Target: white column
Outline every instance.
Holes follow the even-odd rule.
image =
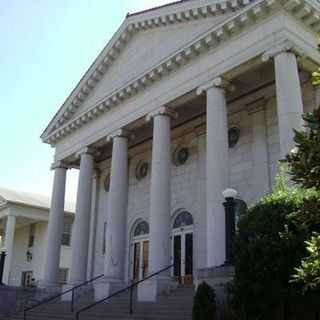
[[[265,111],[265,102],[266,101],[262,100],[247,106],[248,112],[251,117],[253,142],[252,143],[252,157],[253,169],[251,177],[252,181],[252,185],[251,187],[254,194],[255,199],[257,200],[270,191],[271,187],[269,171],[268,151],[267,138],[266,120]]]
[[[97,220],[98,213],[99,197],[100,176],[100,172],[97,168],[93,176],[92,200],[91,212],[90,217],[90,233],[89,244],[88,257],[87,278],[88,280],[92,279],[95,275],[94,273],[95,253],[96,238]]]
[[[3,283],[7,284],[8,286],[10,279],[10,274],[12,262],[14,243],[14,238],[16,221],[16,217],[12,215],[9,214],[7,217],[5,235],[5,240],[6,256],[3,275]]]
[[[277,106],[279,127],[280,147],[280,159],[283,159],[288,152],[295,146],[293,140],[294,134],[293,129],[301,130],[302,128],[303,121],[301,117],[303,113],[303,108],[301,87],[299,77],[297,61],[295,54],[291,52],[282,51],[274,55],[277,99]]]
[[[128,195],[128,133],[123,130],[118,130],[117,132],[109,136],[107,140],[113,140],[110,182],[110,186],[108,198],[107,220],[106,239],[105,268],[105,277],[112,281],[124,281],[125,255],[125,248],[126,230]]]
[[[94,150],[86,147],[80,154],[80,168],[78,188],[77,195],[75,219],[73,224],[72,237],[72,248],[71,261],[70,278],[69,282],[73,285],[86,281],[89,238],[90,224],[91,201],[92,191],[93,165],[94,162],[93,157]]]
[[[171,138],[170,111],[167,107],[162,107],[148,116],[149,119],[153,118],[153,133],[152,156],[151,176],[150,197],[150,236],[149,273],[154,273],[170,265],[170,244],[171,226],[170,222],[171,204]],[[162,273],[162,277],[170,272]]]
[[[228,155],[228,140],[227,117],[225,90],[225,83],[222,78],[217,78],[198,89],[196,93],[200,94],[206,90],[207,102],[207,140],[206,144],[207,148],[206,161],[206,198],[207,232],[207,266],[210,267],[221,265],[225,262],[225,214],[223,206],[224,199],[221,192],[228,187],[229,178]]]
[[[57,285],[59,267],[60,257],[61,241],[63,229],[64,217],[65,194],[66,178],[66,174],[67,168],[61,162],[53,164],[52,168],[54,171],[54,178],[49,219],[48,227],[47,246],[45,253],[45,259],[44,263],[45,267],[44,272],[44,278],[43,278],[45,286],[52,286]]]

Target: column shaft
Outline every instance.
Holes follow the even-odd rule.
[[[59,267],[60,259],[61,239],[63,230],[64,216],[65,192],[66,177],[66,173],[67,169],[60,167],[55,168],[53,187],[51,202],[48,227],[47,246],[45,253],[44,283],[46,286],[51,285],[57,285]]]
[[[301,117],[303,112],[302,96],[296,56],[290,52],[281,52],[275,56],[275,72],[277,96],[277,106],[279,127],[280,147],[280,159],[283,159],[288,152],[292,149],[294,145],[293,138],[294,134],[293,129],[301,130],[303,121]]]
[[[171,139],[170,116],[165,114],[160,114],[153,117],[153,135],[152,158],[151,186],[150,195],[150,248],[149,263],[150,273],[159,271],[161,269],[167,267],[170,263],[170,236],[171,230],[170,225],[171,195]]]
[[[4,268],[3,279],[3,283],[4,283],[8,285],[10,281],[10,274],[12,262],[14,243],[14,238],[16,221],[16,217],[11,215],[8,215],[6,224],[5,239],[6,256]]]
[[[90,221],[91,202],[93,169],[93,158],[92,154],[86,153],[81,154],[79,179],[77,196],[75,220],[74,220],[72,236],[72,253],[71,258],[70,281],[71,284],[75,284],[83,282],[86,280],[87,270],[88,248],[89,241]]]
[[[228,187],[229,176],[228,165],[228,145],[227,118],[225,89],[213,86],[207,90],[207,146],[206,169],[207,180],[206,184],[207,222],[207,263],[209,267],[220,265],[225,262],[225,217],[223,205],[224,200],[221,192]]]
[[[110,189],[108,199],[107,221],[106,240],[105,269],[105,276],[113,280],[123,280],[124,275],[126,227],[127,215],[128,193],[128,138],[124,136],[113,136],[113,142],[112,157],[110,183]]]
[[[90,218],[90,233],[89,244],[88,257],[87,278],[88,280],[94,277],[95,252],[96,240],[97,219],[98,217],[99,195],[100,177],[99,173],[95,173],[93,179],[92,198],[92,202]]]

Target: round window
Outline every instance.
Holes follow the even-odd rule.
[[[178,166],[186,163],[189,157],[190,153],[189,148],[185,147],[179,147],[175,150],[173,158],[174,164]]]
[[[236,145],[240,137],[240,129],[237,127],[233,127],[228,130],[228,137],[229,147],[232,148]]]
[[[137,164],[136,168],[135,173],[137,180],[141,180],[147,176],[148,174],[149,167],[149,163],[145,161],[141,161]]]

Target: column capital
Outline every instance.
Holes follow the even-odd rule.
[[[166,115],[177,119],[178,113],[173,110],[172,108],[166,106],[162,106],[158,108],[146,115],[146,121],[148,122],[152,120],[155,117],[159,115]]]
[[[287,39],[275,45],[271,48],[266,51],[262,54],[261,58],[263,62],[266,62],[273,58],[279,54],[286,52],[290,52],[296,55],[297,56],[303,57],[305,54],[304,50],[292,41]]]
[[[124,137],[130,139],[134,139],[134,136],[131,131],[130,131],[126,129],[121,128],[113,132],[107,136],[106,140],[109,142],[113,140],[118,137]]]
[[[66,163],[61,160],[56,160],[58,161],[54,161],[51,166],[51,170],[54,170],[58,168],[65,169],[69,169],[69,167]]]
[[[97,151],[97,149],[90,147],[87,146],[83,148],[76,153],[76,157],[78,158],[82,156],[83,155],[87,154],[88,155],[96,156],[100,154],[101,153]]]
[[[234,90],[234,86],[231,85],[229,81],[228,81],[222,77],[217,77],[212,80],[209,81],[198,87],[196,91],[197,95],[201,95],[203,92],[208,90],[211,88],[215,88],[228,89],[232,91]]]
[[[265,109],[266,104],[266,100],[265,98],[261,98],[254,101],[247,104],[246,104],[245,108],[249,115],[251,115],[258,112],[266,110]]]

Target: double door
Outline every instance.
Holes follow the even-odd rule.
[[[193,284],[193,230],[181,230],[174,230],[172,237],[172,262],[174,265],[173,271],[173,275],[180,283],[189,284]]]
[[[142,239],[140,240],[135,240],[133,243],[133,281],[137,281],[141,280],[147,276],[148,272],[149,247],[149,240]]]

